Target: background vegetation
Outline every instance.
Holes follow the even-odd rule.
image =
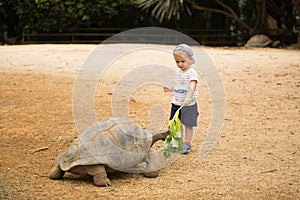
[[[216,0],[117,0],[99,0],[97,1],[89,0],[0,0],[0,42],[4,43],[10,38],[15,38],[19,43],[23,33],[66,33],[81,32],[88,29],[104,27],[129,29],[139,27],[152,26],[169,28],[184,32],[184,30],[212,30],[217,29],[233,35],[239,35],[244,42],[251,36],[255,34],[266,34],[274,40],[280,40],[282,43],[289,44],[297,42],[298,27],[297,24],[297,16],[300,17],[299,10],[299,1],[295,0],[228,0],[224,1]]]

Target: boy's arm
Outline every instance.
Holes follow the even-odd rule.
[[[174,86],[170,87],[166,86],[163,87],[164,92],[172,92],[174,90]]]
[[[190,83],[189,92],[188,90],[187,95],[185,100],[185,104],[190,104],[192,99],[192,97],[196,89],[197,82],[196,80],[192,80]]]

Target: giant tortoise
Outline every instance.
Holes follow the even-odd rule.
[[[268,36],[259,34],[257,35],[255,35],[250,38],[245,45],[245,47],[266,47],[272,45],[273,42]]]
[[[70,146],[66,151],[58,156],[56,166],[50,171],[49,176],[50,179],[58,179],[62,178],[66,171],[77,174],[92,176],[94,184],[98,186],[109,186],[111,183],[107,176],[107,172],[117,171],[121,171],[138,173],[142,173],[147,177],[156,177],[158,174],[158,166],[160,161],[151,154],[150,151],[151,146],[158,140],[164,140],[169,133],[167,129],[153,135],[148,131],[138,126],[128,118],[122,117],[111,118],[92,124],[86,131],[82,132],[79,136]]]

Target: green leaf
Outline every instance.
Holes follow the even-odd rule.
[[[174,138],[171,140],[171,147],[176,148],[180,147],[179,146],[179,141]]]
[[[182,133],[179,131],[177,131],[174,136],[174,138],[180,138],[181,140],[182,136]]]
[[[180,131],[180,124],[179,113],[180,109],[184,106],[181,106],[176,112],[173,118],[169,121],[168,128],[170,132],[170,133],[166,138],[164,142],[162,150],[165,158],[170,158],[171,154],[171,152],[177,152],[177,153],[183,150],[182,139],[182,134]]]

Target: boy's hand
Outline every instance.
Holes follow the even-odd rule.
[[[187,105],[191,103],[191,98],[186,98],[185,101],[185,105]]]
[[[163,88],[164,92],[171,92],[172,91],[169,87],[165,86]]]

